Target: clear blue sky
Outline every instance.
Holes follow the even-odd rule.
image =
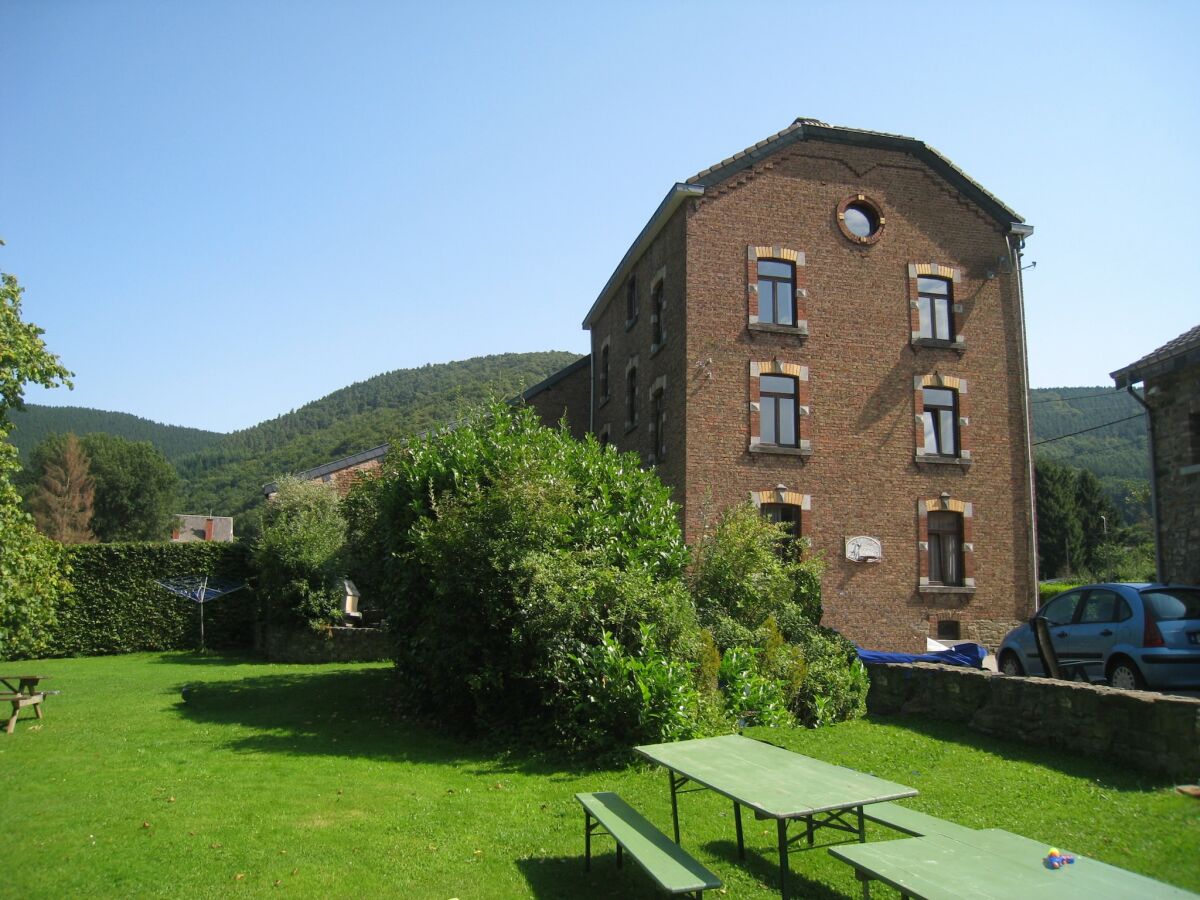
[[[76,374],[74,392],[30,390],[30,402],[119,410],[164,422],[226,431],[249,426],[380,372],[492,353],[557,349],[587,352],[581,319],[633,238],[672,184],[808,115],[836,124],[915,136],[942,152],[1037,227],[1028,245],[1026,283],[1033,385],[1111,385],[1107,375],[1200,322],[1200,236],[1197,167],[1200,3],[985,3],[435,3],[232,0],[0,0],[0,266],[26,285],[25,317],[45,328],[49,345]]]

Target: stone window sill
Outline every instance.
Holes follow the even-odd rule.
[[[1181,467],[1179,474],[1184,476],[1200,474],[1200,463]]]
[[[665,339],[663,343],[652,344],[650,351],[650,356],[653,357],[661,351],[665,345]]]
[[[812,455],[812,451],[811,447],[792,447],[773,445],[756,444],[751,446],[748,451],[755,454],[808,457]]]
[[[933,595],[937,594],[948,595],[961,595],[968,596],[973,595],[976,591],[975,586],[955,586],[933,585],[918,585],[918,591],[920,594]]]
[[[638,425],[636,421],[631,423],[626,423],[624,430],[624,434],[627,434],[637,429]]]
[[[808,335],[807,321],[803,321],[794,326],[755,322],[748,323],[747,328],[752,333],[763,333],[793,336],[799,338],[803,341]]]
[[[969,468],[973,460],[968,457],[953,457],[926,455],[916,455],[913,460],[918,464],[927,464],[939,466],[952,466],[964,468]]]
[[[597,409],[602,408],[608,404],[611,398],[611,395],[600,398],[597,403]]]
[[[945,349],[957,351],[960,355],[967,349],[965,342],[953,341],[929,338],[915,338],[910,341],[914,349]]]
[[[631,318],[626,320],[625,325],[625,330],[627,332],[635,326],[638,320],[638,316],[636,314]]]

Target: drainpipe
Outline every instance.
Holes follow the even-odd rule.
[[[1032,226],[1014,223],[1009,228],[1010,251],[1015,274],[1018,327],[1016,331],[1020,348],[1022,380],[1021,391],[1025,439],[1027,492],[1030,505],[1029,552],[1030,565],[1029,569],[1032,581],[1032,608],[1037,609],[1040,604],[1036,504],[1035,464],[1032,441],[1032,421],[1028,382],[1028,353],[1026,336],[1023,285],[1021,270],[1022,252],[1026,238],[1034,232]]]
[[[1158,504],[1157,471],[1155,463],[1155,452],[1154,421],[1150,407],[1146,401],[1135,392],[1132,381],[1126,385],[1126,392],[1144,409],[1147,421],[1148,448],[1150,460],[1150,487],[1151,511],[1155,549],[1156,580],[1163,582],[1162,546],[1159,517],[1157,511]]]

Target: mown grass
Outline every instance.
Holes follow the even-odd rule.
[[[0,736],[0,759],[9,787],[0,809],[0,829],[11,848],[0,897],[203,897],[246,896],[469,898],[649,898],[659,896],[635,865],[617,872],[611,847],[602,840],[590,875],[582,869],[582,814],[572,796],[578,791],[617,790],[666,831],[671,823],[666,775],[645,765],[603,770],[528,752],[506,751],[444,737],[390,715],[391,672],[383,665],[290,666],[185,653],[0,664],[2,674],[30,671],[50,675],[62,695],[47,699],[45,721],[20,720],[15,736]],[[940,724],[908,719],[875,719],[819,730],[760,731],[757,735],[798,751],[917,787],[914,807],[975,827],[999,827],[1199,891],[1200,803],[1178,795],[1162,780],[1088,760],[967,734]],[[775,897],[779,887],[772,828],[748,818],[748,860],[737,860],[730,804],[703,791],[680,798],[684,845],[726,881],[726,897]],[[793,854],[793,896],[854,899],[861,895],[853,875],[820,847]],[[871,831],[871,840],[897,836],[881,828]],[[879,886],[872,895],[895,896]]]

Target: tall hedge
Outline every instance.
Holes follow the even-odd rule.
[[[76,545],[65,547],[74,593],[73,602],[59,610],[57,622],[49,631],[47,655],[97,655],[151,650],[192,649],[199,646],[199,612],[194,601],[174,596],[155,582],[160,579],[206,574],[245,581],[251,574],[249,554],[244,545],[232,543],[194,542],[184,543],[152,542]],[[250,587],[205,604],[205,646],[214,649],[246,649],[253,646],[258,601]]]

